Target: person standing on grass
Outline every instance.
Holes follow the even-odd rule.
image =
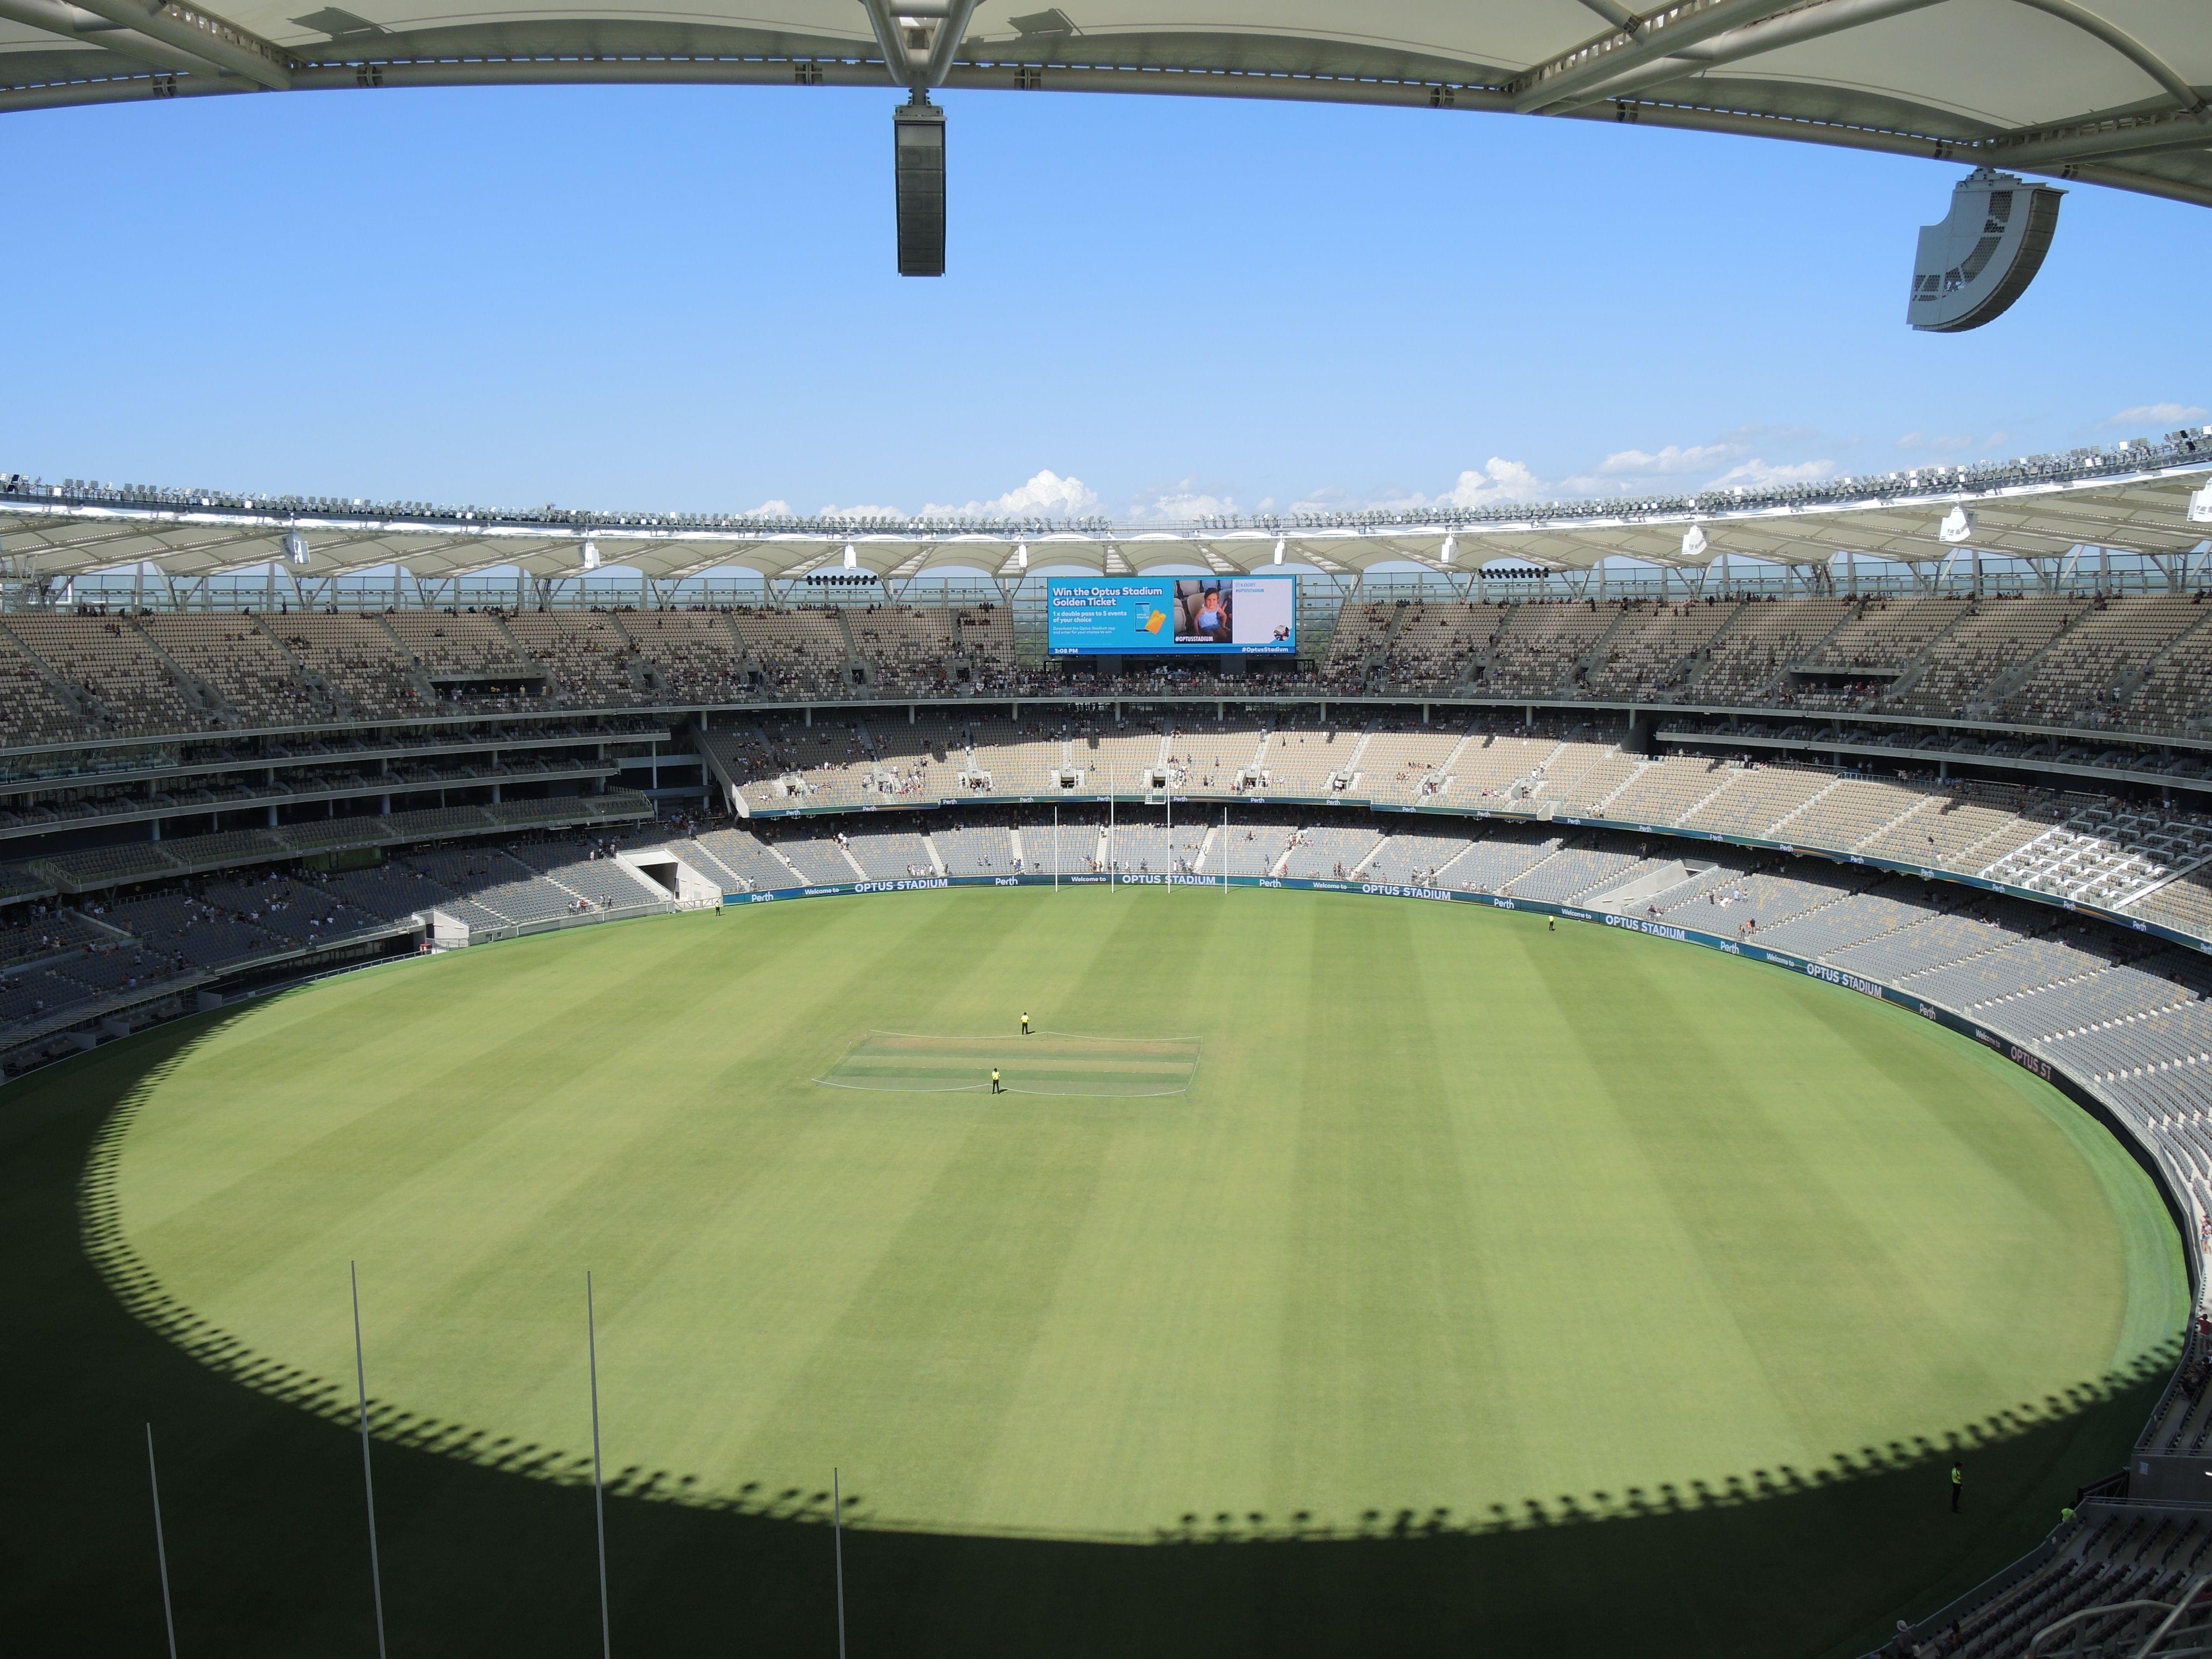
[[[1022,1033],[1025,1036],[1030,1034],[1031,1029],[1030,1017],[1025,1011],[1020,1017]]]
[[[990,1073],[990,1092],[994,1095],[1003,1092],[999,1068],[994,1066]]]
[[[1963,1483],[1963,1474],[1961,1463],[1954,1460],[1950,1470],[1951,1511],[1955,1514],[1960,1512]]]

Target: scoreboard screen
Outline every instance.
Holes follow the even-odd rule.
[[[1050,655],[1289,655],[1296,653],[1297,576],[1288,574],[1259,576],[1052,578],[1047,583],[1048,651]]]

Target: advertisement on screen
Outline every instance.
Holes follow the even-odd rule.
[[[1048,580],[1047,586],[1048,651],[1053,656],[1160,654],[1293,654],[1296,650],[1296,576],[1286,574],[1254,577],[1109,577]]]

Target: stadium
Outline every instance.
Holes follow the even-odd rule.
[[[361,1636],[358,1413],[374,1431],[380,1583],[392,1630],[465,1646],[588,1626],[596,1386],[614,1626],[654,1647],[738,1627],[799,1646],[822,1638],[835,1540],[854,1637],[909,1649],[1330,1650],[1387,1604],[1410,1644],[1496,1633],[1591,1652],[1729,1607],[1721,1651],[1860,1652],[1905,1615],[1969,1654],[2008,1654],[2071,1613],[2172,1595],[2204,1560],[2212,1395],[2191,1323],[2212,1187],[2199,1067],[2212,1066],[2212,610],[2203,604],[2211,434],[2185,431],[2098,453],[1742,497],[1427,524],[881,526],[647,522],[7,480],[0,535],[47,598],[9,610],[6,1041],[16,1323],[58,1366],[25,1472],[59,1498],[33,1577],[119,1639],[155,1609],[98,1599],[142,1417],[170,1425],[169,1546],[191,1623],[228,1641],[343,1644]],[[1195,617],[1224,582],[1262,647],[1208,641]],[[1199,655],[1121,649],[1170,608]],[[1562,1614],[1588,1582],[1618,1586],[1634,1613]],[[362,1378],[346,1316],[346,1261],[361,1264]],[[1958,1461],[1972,1525],[1942,1504]]]
[[[2061,241],[2063,198],[2212,205],[2212,29],[2180,0],[1490,0],[1479,6],[1037,10],[961,0],[427,11],[0,0],[0,108],[28,122],[179,121],[276,91],[508,98],[520,88],[723,88],[741,97],[895,99],[887,231],[902,298],[808,349],[805,378],[835,387],[863,355],[909,372],[895,417],[971,437],[978,393],[931,384],[939,355],[1097,398],[1142,300],[1013,275],[1003,337],[927,308],[976,268],[946,131],[1007,94],[1139,92],[1446,124],[1477,113],[1791,143],[1966,169],[1899,284],[1928,407],[1905,465],[1770,465],[1731,439],[1549,487],[1495,459],[1467,489],[1237,501],[1182,485],[1121,513],[1071,479],[961,507],[638,510],[49,478],[45,431],[0,473],[0,1135],[15,1480],[0,1624],[26,1651],[1265,1656],[1445,1652],[2172,1659],[2212,1649],[2212,425],[2178,402],[2063,428],[2097,441],[1999,459],[2008,435],[1929,440],[1995,356],[1949,339],[2005,319]],[[203,324],[210,430],[233,362],[302,423],[340,410],[348,458],[376,476],[373,376],[405,324],[301,281],[318,342],[149,289],[145,310]],[[1413,303],[1386,285],[1330,293],[1327,221],[1249,256],[1314,264],[1276,369],[1206,386],[1224,425],[1263,398],[1349,444],[1370,412],[1320,376],[1334,310]],[[335,185],[316,211],[436,268],[589,260],[535,222],[388,224]],[[713,393],[859,465],[866,423],[822,434],[757,341]],[[582,351],[551,415],[503,383],[501,426],[617,425]],[[647,291],[683,340],[682,284],[658,273],[529,339],[549,362]],[[1718,288],[1821,281],[1697,227]],[[1638,327],[1683,330],[1626,230],[1614,283]],[[85,364],[124,430],[184,363],[167,336],[136,393]],[[34,426],[59,399],[34,325],[10,342]],[[473,372],[422,338],[405,387],[425,410]],[[88,270],[46,179],[16,219]],[[2057,398],[2067,349],[2010,318]],[[633,377],[680,407],[677,347]],[[1378,380],[1464,373],[1447,344]],[[1514,419],[1541,391],[1496,376]]]

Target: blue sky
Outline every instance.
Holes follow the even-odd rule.
[[[1210,509],[1543,497],[2027,453],[2212,422],[2200,286],[2212,259],[2212,212],[2081,186],[2068,197],[2055,248],[2034,288],[1996,325],[1961,337],[1915,335],[1901,321],[1915,228],[1942,215],[1958,167],[1801,146],[1580,122],[1178,99],[1011,94],[950,95],[950,274],[933,282],[892,275],[890,112],[897,95],[821,88],[552,88],[241,97],[0,117],[16,188],[0,293],[11,337],[0,368],[0,470],[110,480],[456,501],[667,509],[1000,507],[1160,517]]]

